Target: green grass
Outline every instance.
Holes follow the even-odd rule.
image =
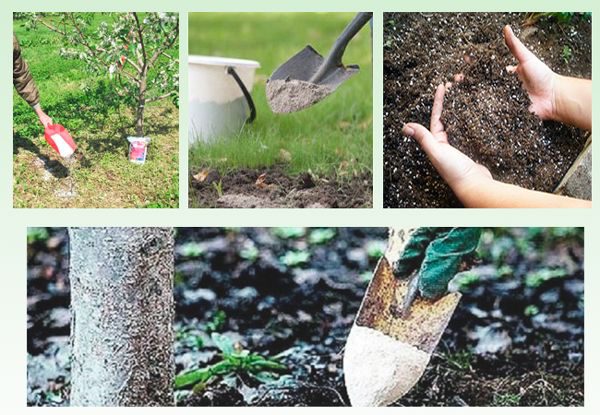
[[[22,51],[40,91],[42,108],[57,122],[65,126],[70,132],[78,146],[78,152],[82,159],[70,165],[60,158],[44,140],[42,127],[30,107],[13,90],[14,180],[14,207],[141,207],[158,208],[178,206],[178,110],[171,102],[163,101],[148,105],[146,116],[146,134],[152,138],[146,164],[142,166],[131,164],[127,159],[128,145],[126,137],[133,134],[133,117],[130,109],[124,106],[116,96],[107,76],[89,73],[82,61],[65,59],[59,55],[60,48],[66,46],[61,37],[41,25],[28,31],[21,20],[15,20],[13,27],[21,45]],[[92,24],[97,26],[103,20],[113,19],[110,15],[98,13]],[[77,194],[73,197],[62,197],[61,193],[72,188]],[[178,54],[178,45],[169,52]]]
[[[309,43],[322,54],[326,54],[338,35],[353,17],[353,13],[191,13],[189,19],[189,53],[258,60],[261,64],[252,93],[257,109],[257,117],[254,123],[245,127],[239,135],[218,140],[210,144],[199,144],[190,150],[190,167],[193,171],[200,166],[216,168],[223,172],[240,167],[259,168],[285,162],[289,174],[310,170],[316,174],[337,174],[342,177],[370,171],[372,167],[372,69],[371,32],[366,26],[349,45],[344,58],[345,64],[359,64],[361,71],[342,85],[334,94],[309,109],[291,114],[273,114],[268,107],[265,94],[265,81],[276,68]],[[282,150],[291,154],[291,161],[281,156]]]

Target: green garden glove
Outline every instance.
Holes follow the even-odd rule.
[[[444,295],[447,291],[449,282],[456,274],[463,259],[472,254],[477,247],[481,234],[481,228],[459,227],[454,228],[432,227],[423,227],[416,230],[411,236],[401,257],[395,265],[394,274],[400,278],[407,278],[419,267],[418,286],[420,294],[425,298],[434,299]]]

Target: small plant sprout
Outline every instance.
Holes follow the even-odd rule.
[[[239,255],[240,253],[240,257],[251,262],[255,262],[258,258],[260,253],[257,247],[253,244],[248,244],[248,245],[241,249]]]
[[[328,242],[334,238],[336,234],[335,230],[331,228],[322,228],[320,229],[316,229],[312,230],[309,236],[309,243],[316,245],[324,244]]]
[[[567,270],[560,268],[552,269],[546,268],[542,268],[542,269],[528,273],[525,277],[525,286],[532,288],[536,288],[543,284],[543,283],[552,279],[564,277],[568,275]]]
[[[448,363],[455,368],[462,371],[466,371],[471,369],[471,364],[473,356],[469,351],[457,351],[459,352],[448,354],[446,357]]]
[[[302,265],[308,262],[310,258],[310,253],[307,251],[288,251],[284,255],[280,257],[280,262],[285,265],[289,267],[294,267]]]
[[[366,247],[367,254],[370,259],[377,259],[381,258],[384,254],[386,247],[386,243],[383,241],[374,241],[376,240],[368,242],[368,243]]]
[[[537,315],[540,311],[538,307],[535,305],[531,304],[527,306],[526,306],[524,310],[524,315],[530,317]]]
[[[31,227],[27,228],[27,242],[28,244],[32,244],[37,242],[41,242],[45,241],[49,238],[49,234],[46,228],[38,227]]]
[[[479,281],[479,276],[473,272],[468,271],[457,274],[452,282],[462,291],[467,290],[474,285]]]
[[[296,239],[301,237],[305,235],[305,229],[300,227],[278,227],[273,229],[273,234],[281,239]]]
[[[199,243],[195,242],[188,242],[180,246],[177,250],[178,253],[184,257],[191,258],[196,258],[202,256],[204,253],[204,249]]]
[[[209,383],[219,379],[226,379],[231,378],[237,375],[246,375],[262,383],[268,383],[274,381],[279,377],[279,373],[288,369],[275,358],[268,358],[244,349],[241,345],[233,343],[229,337],[214,332],[211,337],[215,345],[221,352],[221,360],[211,365],[201,368],[188,371],[177,376],[175,380],[175,388],[178,389],[193,387],[194,391],[200,391]]]
[[[219,182],[213,182],[212,185],[215,190],[216,191],[219,198],[223,196],[222,180],[217,181]]]
[[[205,331],[210,334],[219,331],[224,327],[227,317],[225,312],[221,310],[217,310],[213,315],[211,319],[205,326]]]
[[[572,56],[572,50],[568,45],[564,45],[562,51],[562,57],[565,63],[568,64]]]

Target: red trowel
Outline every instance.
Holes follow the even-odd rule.
[[[393,265],[400,257],[414,229],[391,229],[387,249],[377,266],[353,325],[346,343],[343,362],[346,387],[352,406],[386,406],[399,399],[415,385],[422,375],[460,299],[460,293],[450,293],[435,301],[426,300],[415,295],[415,278],[398,278],[393,271]]]
[[[45,127],[45,138],[48,143],[54,150],[58,152],[61,157],[68,158],[74,153],[77,147],[69,132],[60,124],[52,124]]]

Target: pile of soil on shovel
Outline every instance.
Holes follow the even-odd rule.
[[[242,371],[227,377],[216,377],[203,386],[176,391],[178,406],[341,406],[349,403],[343,380],[342,358],[345,341],[374,267],[385,246],[387,231],[382,228],[350,228],[328,229],[269,228],[253,229],[185,228],[177,230],[175,275],[176,323],[175,361],[177,374],[216,363],[222,359],[209,334],[220,333],[247,350],[267,358],[277,358],[286,368],[261,381]],[[485,229],[480,246],[481,262],[453,283],[465,294],[424,375],[415,388],[395,405],[402,406],[501,406],[582,406],[584,393],[583,229]],[[28,244],[28,405],[68,405],[69,383],[69,287],[67,273],[68,257],[66,231],[52,228],[49,238]],[[301,261],[289,253],[308,253]]]
[[[464,81],[457,83],[446,94],[442,118],[451,144],[489,169],[495,179],[531,189],[549,192],[554,190],[584,147],[587,137],[586,132],[554,122],[544,122],[528,111],[530,102],[516,75],[508,74],[505,67],[517,63],[504,44],[501,28],[509,23],[523,43],[558,74],[591,78],[591,23],[588,17],[574,15],[569,23],[558,23],[551,18],[543,18],[533,25],[522,26],[527,14],[519,13],[386,13],[384,33],[384,207],[457,207],[461,205],[413,139],[402,136],[401,130],[404,123],[416,121],[428,127],[435,88],[439,84],[454,80],[457,74],[464,74]],[[570,52],[564,52],[566,46]]]
[[[274,166],[264,170],[250,169],[238,169],[227,173],[221,176],[217,171],[206,169],[199,169],[208,172],[199,181],[197,177],[190,177],[190,207],[213,208],[367,208],[372,207],[372,183],[371,174],[367,172],[351,178],[318,177],[305,172],[298,175],[290,175],[280,166]]]

